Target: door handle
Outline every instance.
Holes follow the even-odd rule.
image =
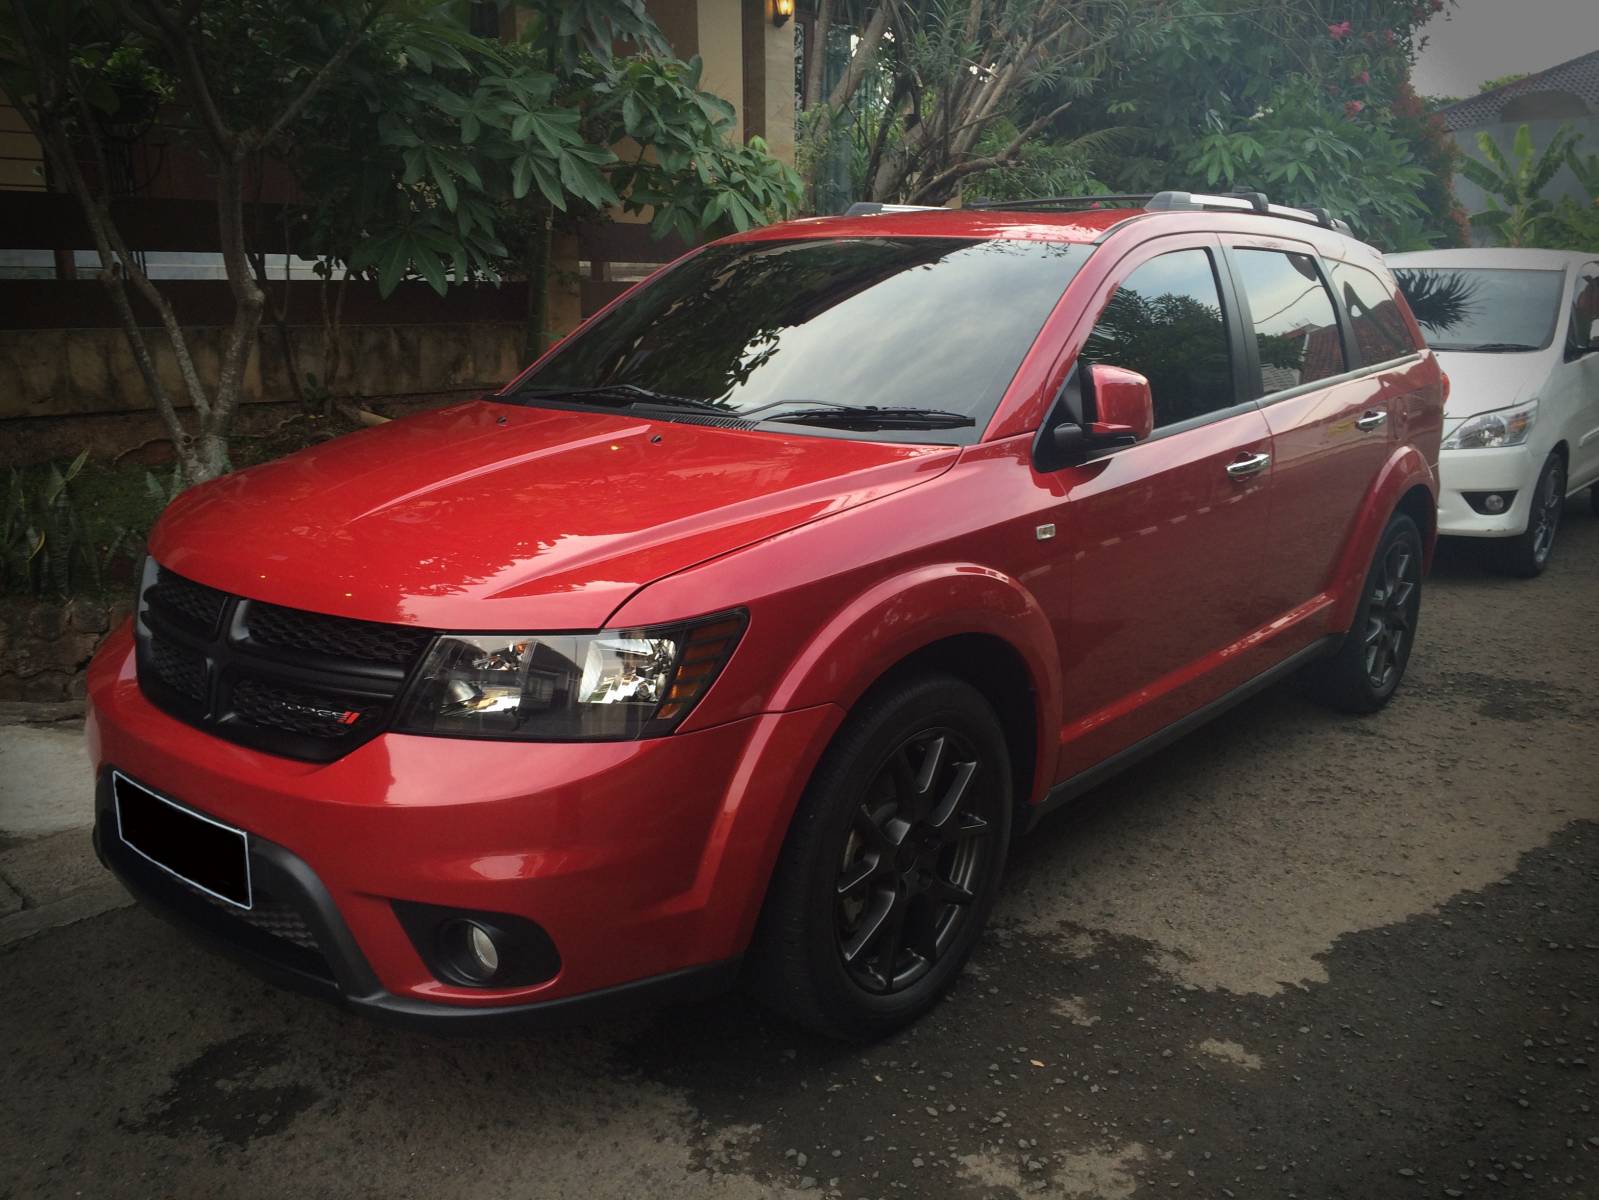
[[[1245,479],[1261,473],[1268,468],[1272,460],[1270,454],[1258,452],[1241,457],[1226,466],[1226,473],[1235,480]]]
[[[1379,428],[1386,422],[1388,414],[1382,410],[1369,410],[1355,421],[1356,428],[1362,431],[1371,431]]]

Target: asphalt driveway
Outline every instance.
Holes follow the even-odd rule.
[[[865,1051],[814,1041],[735,998],[565,1032],[478,1041],[397,1033],[261,983],[133,907],[110,908],[79,831],[35,823],[1,836],[0,895],[0,926],[42,906],[29,890],[66,881],[64,924],[0,945],[0,1197],[582,1197],[1151,1197],[1599,1197],[1599,519],[1573,503],[1552,571],[1530,584],[1486,574],[1471,547],[1449,547],[1428,586],[1410,679],[1385,713],[1357,720],[1321,712],[1287,684],[1259,697],[1056,817],[1019,850],[994,928],[951,1000],[911,1032]],[[0,757],[16,796],[16,757]]]

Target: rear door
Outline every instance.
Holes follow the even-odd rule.
[[[1402,410],[1389,390],[1387,365],[1403,370],[1403,359],[1416,357],[1393,298],[1370,272],[1320,260],[1311,246],[1284,238],[1231,238],[1226,249],[1246,327],[1251,394],[1257,396],[1271,433],[1274,463],[1270,552],[1263,573],[1263,591],[1276,614],[1303,612],[1326,601],[1336,565],[1361,508],[1391,451]],[[1302,645],[1324,631],[1309,620],[1288,636]],[[1341,284],[1348,292],[1348,308],[1333,299]],[[1354,322],[1373,323],[1364,340]],[[1405,340],[1387,341],[1394,326]]]
[[[1058,779],[1073,776],[1228,691],[1261,668],[1245,637],[1270,617],[1260,594],[1271,470],[1269,429],[1253,402],[1240,396],[1236,315],[1225,287],[1219,240],[1207,233],[1158,239],[1130,253],[1114,270],[1112,291],[1078,357],[1079,371],[1092,362],[1126,367],[1151,380],[1156,426],[1151,438],[1059,472],[1062,503],[1061,550],[1072,564],[1069,617],[1060,637],[1065,698]]]

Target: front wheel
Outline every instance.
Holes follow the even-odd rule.
[[[1011,771],[1003,732],[993,709],[978,691],[955,677],[930,674],[885,686],[857,706],[825,755],[800,804],[774,874],[753,952],[754,983],[767,1004],[815,1032],[853,1040],[882,1036],[924,1014],[952,984],[981,933],[999,886],[1009,843],[1013,804]]]
[[[1532,578],[1542,573],[1549,563],[1565,500],[1565,472],[1563,460],[1557,453],[1551,453],[1544,464],[1534,489],[1527,528],[1521,535],[1494,543],[1494,554],[1497,567],[1505,573],[1523,578]]]
[[[1385,705],[1398,687],[1407,666],[1417,626],[1421,593],[1422,538],[1415,521],[1401,512],[1391,519],[1378,545],[1352,625],[1335,655],[1314,664],[1307,675],[1312,691],[1322,702],[1346,712],[1371,713]]]

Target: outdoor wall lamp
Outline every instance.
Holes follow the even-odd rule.
[[[794,13],[794,0],[773,0],[772,22],[775,28],[780,28],[787,23]]]

